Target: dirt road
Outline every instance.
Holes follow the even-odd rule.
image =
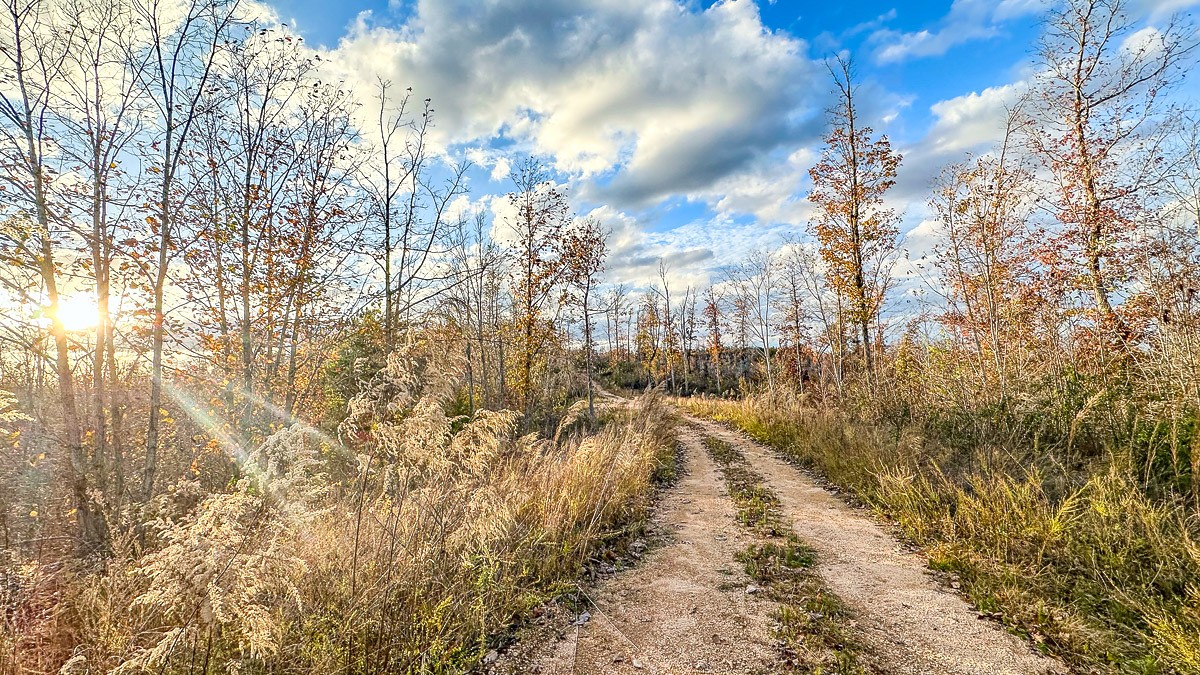
[[[981,619],[960,596],[940,586],[926,571],[926,560],[918,554],[906,551],[894,537],[869,515],[846,504],[769,450],[743,434],[710,421],[695,420],[708,434],[733,443],[769,482],[779,496],[783,513],[790,519],[795,533],[818,553],[818,571],[828,587],[854,612],[859,630],[879,668],[887,673],[907,674],[944,673],[967,674],[1011,674],[1065,672],[1057,662],[1033,652],[1029,645],[993,622]]]
[[[904,550],[897,540],[867,514],[848,505],[744,435],[708,421],[690,420],[693,424],[682,431],[685,477],[666,494],[654,519],[667,541],[633,568],[616,574],[586,591],[594,607],[560,632],[566,637],[523,652],[520,662],[501,657],[502,671],[551,674],[694,673],[773,673],[782,670],[772,634],[774,604],[757,594],[735,556],[753,537],[736,522],[734,508],[718,471],[703,449],[703,437],[712,435],[735,445],[778,495],[782,514],[793,526],[797,535],[818,552],[817,574],[854,614],[853,634],[864,643],[866,666],[883,673],[1023,674],[1066,672],[1057,662],[1034,653],[1027,644],[991,621],[981,620],[958,595],[940,586],[926,571],[924,558]]]

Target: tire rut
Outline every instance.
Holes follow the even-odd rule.
[[[1063,673],[1067,671],[1059,662],[1034,652],[1029,645],[991,621],[981,620],[961,597],[943,588],[927,572],[924,557],[907,551],[879,523],[850,506],[760,444],[715,422],[687,417],[710,435],[734,444],[778,493],[783,513],[799,537],[818,552],[817,571],[828,586],[856,616],[857,627],[878,669],[899,675],[935,673],[971,675]]]

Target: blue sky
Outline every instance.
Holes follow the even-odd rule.
[[[862,0],[855,2],[612,0],[274,0],[275,12],[325,54],[336,76],[367,93],[378,76],[433,99],[438,127],[435,140],[448,157],[471,159],[471,204],[503,218],[506,166],[531,153],[542,157],[568,187],[577,212],[598,216],[613,231],[610,279],[646,284],[664,257],[678,282],[702,284],[753,249],[778,247],[784,235],[803,234],[808,215],[806,172],[819,153],[830,80],[821,60],[840,51],[852,54],[863,86],[860,101],[875,130],[888,134],[905,157],[892,201],[903,216],[914,258],[929,246],[927,187],[940,168],[973,152],[985,152],[997,137],[1005,108],[1016,100],[1030,75],[1040,20],[1051,0]],[[1129,14],[1140,25],[1155,26],[1175,12],[1192,10],[1200,0],[1129,0]],[[1193,81],[1183,90],[1185,99],[1198,89]]]

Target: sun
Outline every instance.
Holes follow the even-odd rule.
[[[93,299],[81,296],[66,298],[60,298],[58,313],[58,317],[67,331],[82,331],[95,328],[99,322],[99,310]]]

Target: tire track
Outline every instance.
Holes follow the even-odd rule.
[[[905,551],[898,541],[874,520],[850,506],[760,444],[715,422],[687,417],[710,435],[735,445],[779,495],[781,509],[799,537],[817,552],[817,570],[827,585],[855,615],[859,630],[880,670],[901,675],[934,673],[973,675],[1063,673],[1067,670],[1057,661],[1034,652],[1030,646],[995,623],[981,619],[961,597],[941,587],[927,573],[924,557]]]

